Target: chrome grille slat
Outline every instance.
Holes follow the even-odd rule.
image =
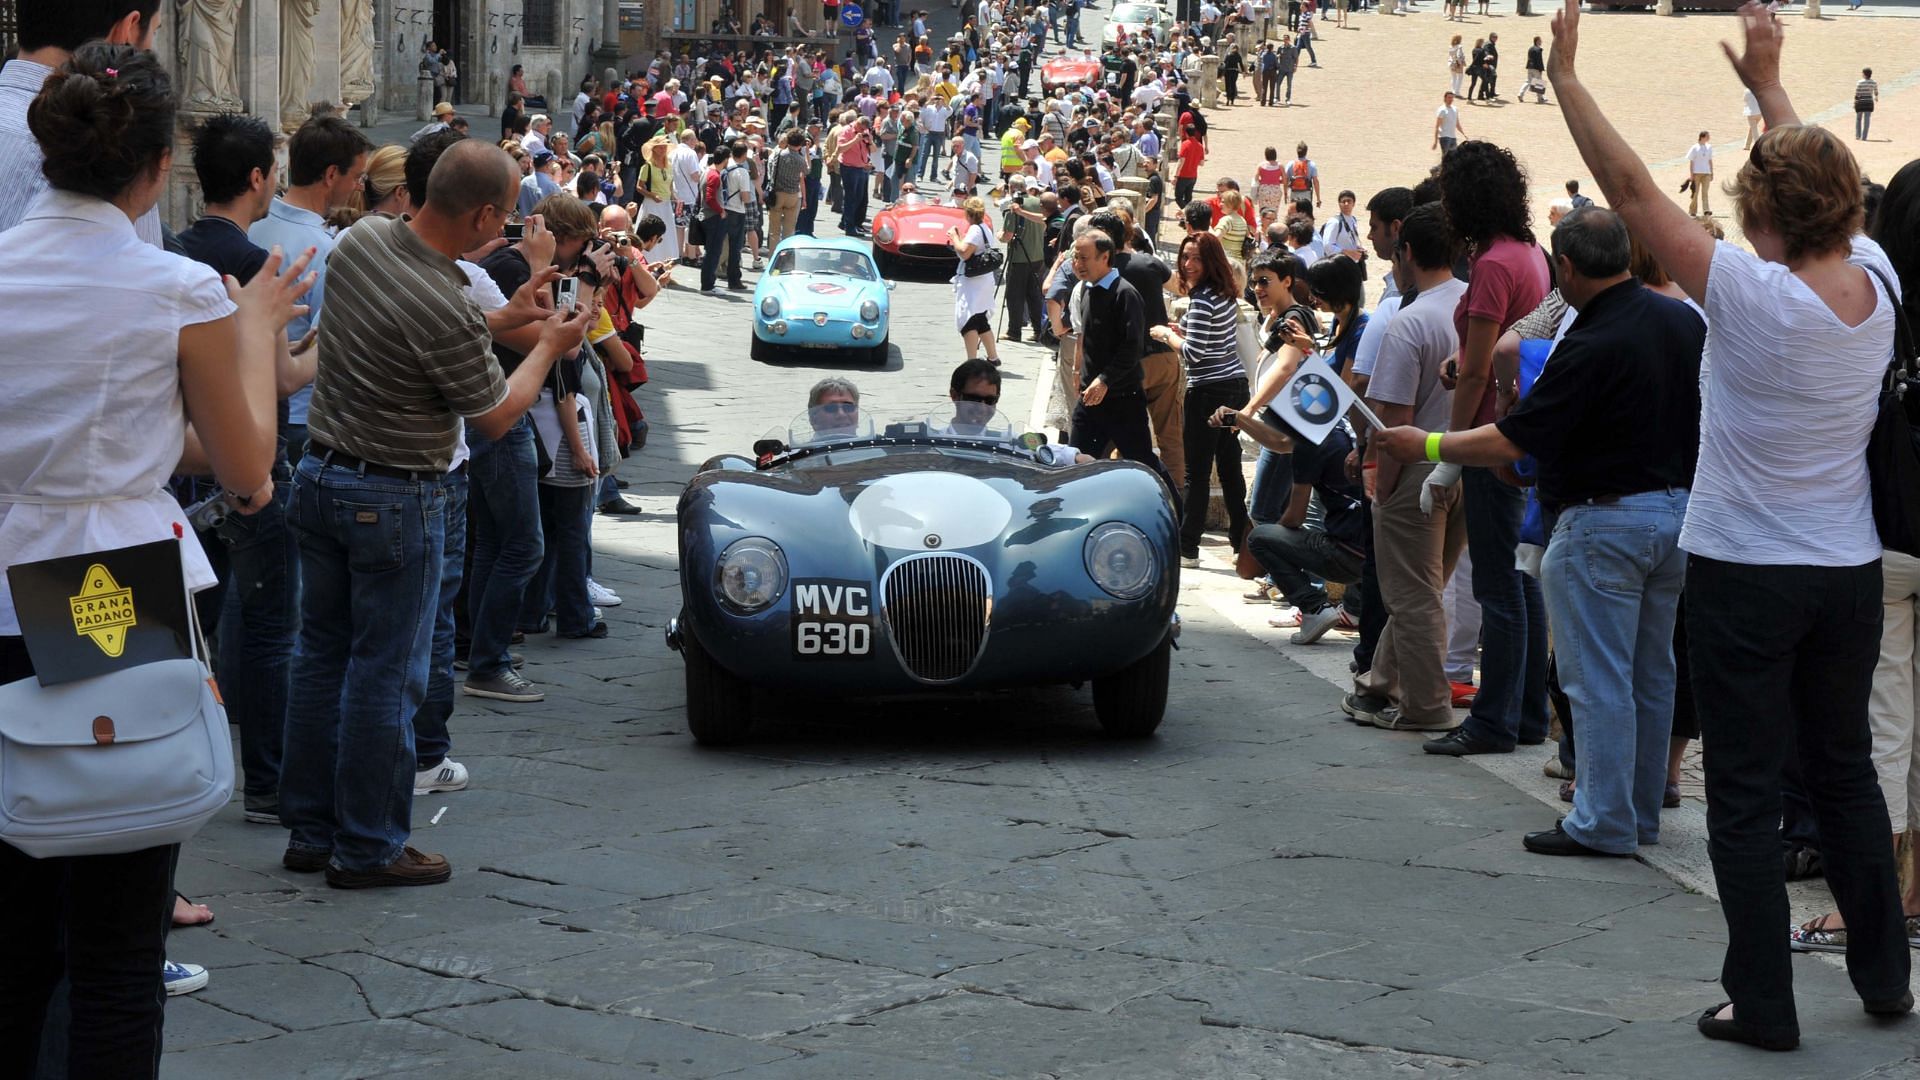
[[[904,666],[914,677],[929,683],[952,682],[967,675],[984,647],[991,607],[991,587],[983,566],[968,556],[945,553],[928,553],[906,557],[889,568],[882,580],[882,607],[895,651]]]

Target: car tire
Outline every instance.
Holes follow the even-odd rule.
[[[684,632],[681,649],[686,669],[686,708],[689,731],[702,746],[724,746],[735,745],[745,740],[752,726],[752,697],[750,685],[723,669],[705,650],[690,627]]]
[[[750,358],[757,362],[768,362],[774,359],[775,348],[771,342],[766,341],[755,334],[752,338],[750,353]]]
[[[870,349],[868,353],[868,361],[876,367],[883,366],[887,363],[889,356],[889,349],[890,335],[882,339],[880,343]]]
[[[1167,637],[1145,656],[1114,674],[1091,680],[1096,715],[1106,734],[1118,738],[1146,738],[1153,734],[1163,719],[1167,699],[1170,665],[1171,637]]]
[[[877,270],[883,279],[892,280],[897,276],[899,264],[892,254],[876,247],[873,251],[873,255]]]

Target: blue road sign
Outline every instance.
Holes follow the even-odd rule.
[[[841,5],[840,18],[841,23],[848,27],[855,28],[859,27],[864,19],[864,11],[859,5],[848,0],[844,0]]]

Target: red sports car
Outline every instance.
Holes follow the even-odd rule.
[[[933,268],[937,263],[950,271],[958,261],[949,242],[948,229],[957,229],[964,233],[969,224],[961,207],[919,194],[909,194],[878,212],[870,227],[875,259],[883,276],[892,277],[902,267]]]
[[[1098,86],[1102,77],[1100,60],[1083,52],[1078,56],[1062,56],[1046,62],[1041,66],[1042,87],[1049,90],[1057,86],[1074,86],[1083,84]]]

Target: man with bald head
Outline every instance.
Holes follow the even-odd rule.
[[[281,820],[292,832],[282,863],[295,872],[320,872],[336,889],[436,884],[451,877],[446,859],[407,847],[416,760],[413,719],[425,695],[442,570],[447,477],[461,438],[461,419],[480,436],[497,439],[518,422],[532,404],[556,358],[579,349],[587,324],[585,309],[548,315],[519,296],[500,327],[544,317],[536,346],[510,377],[503,377],[492,351],[487,318],[465,292],[469,282],[455,260],[498,235],[517,198],[518,170],[506,152],[475,139],[447,146],[428,176],[425,201],[411,218],[368,218],[342,234],[328,266],[334,292],[318,330],[318,356],[306,453],[298,467],[289,518],[299,545],[302,624],[293,669],[281,782]]]

